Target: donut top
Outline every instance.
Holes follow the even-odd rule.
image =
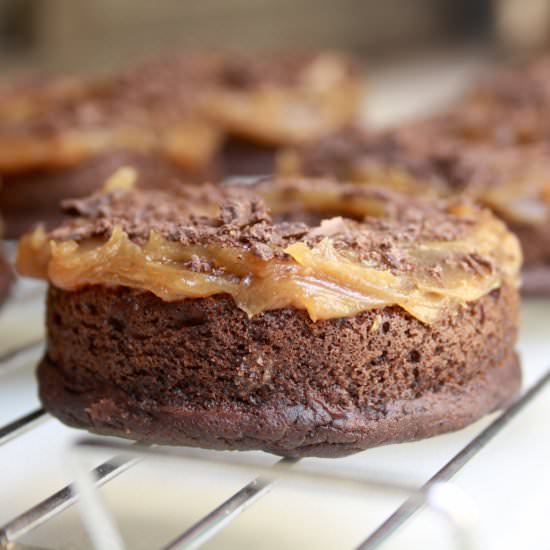
[[[454,106],[452,110],[433,117],[428,124],[433,135],[449,136],[461,143],[495,146],[527,146],[542,142],[546,143],[550,142],[550,125],[548,121],[549,106],[519,105],[515,107],[510,107],[505,104],[487,102],[483,100],[473,99],[468,99]]]
[[[521,256],[517,239],[487,211],[463,202],[422,201],[378,188],[343,184],[328,180],[261,181],[252,186],[234,185],[225,188],[191,187],[176,192],[117,189],[110,184],[110,190],[83,200],[66,201],[65,208],[74,218],[48,234],[39,229],[21,240],[17,264],[21,274],[44,278],[60,288],[72,291],[87,285],[121,285],[150,291],[167,301],[229,293],[240,308],[250,315],[282,307],[306,309],[313,320],[353,315],[368,309],[399,306],[426,323],[434,322],[443,311],[458,310],[462,304],[485,295],[505,283],[517,285]]]
[[[157,151],[187,168],[194,169],[201,167],[210,161],[220,141],[219,129],[196,112],[193,94],[183,87],[166,89],[151,82],[146,85],[133,75],[124,76],[62,81],[52,80],[40,81],[22,91],[17,99],[0,99],[0,169],[4,172],[12,172],[69,166],[95,155],[116,150],[146,152]]]
[[[255,54],[235,51],[224,53],[216,51],[166,55],[150,59],[132,67],[126,73],[126,77],[153,80],[176,84],[183,78],[191,78],[195,81],[212,82],[219,86],[237,90],[256,89],[263,86],[300,86],[307,80],[311,80],[317,73],[319,86],[331,86],[330,76],[327,71],[330,64],[338,77],[359,78],[360,74],[357,67],[349,57],[339,52],[327,51],[313,53],[284,51]]]
[[[488,207],[508,221],[526,224],[536,224],[550,222],[550,143],[519,147],[515,146],[496,147],[460,144],[442,130],[419,123],[390,132],[381,134],[369,134],[357,128],[349,128],[322,139],[314,144],[281,153],[279,160],[279,170],[281,174],[320,177],[332,176],[357,182],[383,184],[397,190],[414,195],[451,196],[466,195]]]
[[[235,133],[268,144],[291,144],[318,137],[347,123],[355,115],[359,100],[358,77],[351,61],[336,53],[326,52],[307,56],[275,54],[258,57],[234,54],[198,53],[168,57],[142,63],[110,77],[32,79],[0,88],[0,170],[7,172],[72,165],[99,153],[120,149],[144,152],[160,152],[186,168],[198,170],[211,162],[225,133]]]

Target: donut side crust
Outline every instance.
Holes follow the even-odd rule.
[[[50,287],[48,298],[48,350],[38,369],[41,398],[46,409],[65,423],[99,433],[157,443],[225,449],[259,449],[285,456],[341,456],[379,445],[419,439],[459,429],[511,400],[520,387],[521,371],[513,348],[517,333],[518,291],[506,285],[427,326],[397,307],[367,311],[353,317],[312,322],[305,311],[290,308],[270,311],[249,318],[225,295],[167,303],[149,293],[124,288],[90,287],[73,293]]]

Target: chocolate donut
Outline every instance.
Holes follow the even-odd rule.
[[[142,173],[140,179],[146,184],[150,183],[149,174],[159,172],[168,177],[185,181],[205,177],[215,150],[220,140],[219,132],[203,117],[197,116],[193,97],[179,89],[166,89],[130,73],[107,78],[43,79],[18,86],[0,93],[0,172],[3,182],[0,192],[0,205],[6,220],[6,237],[15,238],[39,222],[59,223],[60,219],[60,200],[69,197],[85,196],[96,190],[111,172],[130,163]]]
[[[524,292],[528,294],[550,294],[550,142],[519,146],[497,146],[461,143],[449,138],[448,134],[419,123],[382,133],[371,133],[358,128],[350,128],[326,137],[316,143],[284,152],[279,157],[279,173],[286,176],[333,177],[365,184],[384,185],[392,189],[418,196],[469,197],[494,211],[519,238],[524,254]]]
[[[0,207],[6,218],[6,236],[14,239],[40,221],[55,225],[60,219],[59,201],[64,198],[86,196],[97,189],[111,171],[129,164],[140,172],[140,185],[153,185],[167,178],[182,182],[218,179],[224,174],[272,173],[276,149],[316,138],[349,123],[356,113],[359,100],[359,81],[355,68],[347,58],[331,52],[310,55],[284,54],[256,56],[202,52],[162,57],[129,67],[112,76],[80,78],[35,78],[0,87],[0,174],[3,184],[0,191]]]
[[[64,204],[74,218],[48,234],[39,229],[21,240],[17,265],[20,273],[49,280],[47,312],[48,347],[38,371],[41,398],[45,408],[68,425],[142,441],[223,449],[260,449],[285,456],[341,456],[377,445],[413,440],[460,428],[511,400],[520,386],[520,367],[514,350],[518,320],[518,277],[521,255],[517,239],[488,211],[461,201],[424,201],[383,189],[314,180],[261,181],[252,186],[186,188],[179,191],[114,190]]]

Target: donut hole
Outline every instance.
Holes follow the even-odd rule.
[[[312,187],[307,189],[291,188],[280,190],[271,190],[260,192],[271,212],[272,217],[275,222],[301,222],[311,227],[317,227],[324,220],[340,217],[344,219],[363,223],[366,217],[383,217],[387,215],[387,200],[374,194],[361,194],[354,189],[355,193],[349,191],[345,192],[338,188],[323,188],[323,182],[319,182],[319,188]]]
[[[320,225],[323,220],[340,217],[358,222],[362,222],[365,216],[356,212],[350,211],[344,208],[336,209],[338,208],[322,210],[307,209],[294,209],[284,212],[277,212],[273,214],[273,218],[276,223],[289,222],[300,222],[305,224],[310,227],[316,227]]]

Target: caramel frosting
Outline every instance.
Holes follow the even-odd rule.
[[[150,291],[166,302],[228,293],[250,317],[268,310],[291,307],[307,310],[312,320],[351,316],[368,309],[398,306],[427,324],[436,321],[444,311],[458,311],[463,303],[478,299],[505,284],[517,285],[521,256],[517,239],[490,212],[463,202],[423,201],[378,188],[318,180],[259,181],[254,186],[236,185],[219,188],[205,186],[174,191],[128,190],[128,173],[120,189],[111,181],[107,190],[83,200],[66,201],[64,209],[75,217],[48,234],[39,229],[21,239],[17,263],[20,274],[46,279],[61,289],[76,290],[89,285],[124,286]]]
[[[550,145],[494,147],[462,144],[451,138],[445,130],[429,124],[418,123],[384,134],[369,134],[357,128],[350,128],[300,149],[288,150],[280,155],[278,168],[281,175],[334,176],[345,180],[378,185],[383,184],[394,190],[418,196],[466,196],[488,207],[508,221],[521,224],[534,225],[550,222]]]
[[[244,136],[269,145],[300,143],[320,136],[349,122],[357,110],[359,99],[358,77],[353,65],[346,57],[330,52],[304,56],[277,54],[256,57],[243,55],[201,52],[172,56],[141,63],[115,75],[103,77],[75,78],[66,77],[29,79],[0,87],[0,168],[4,173],[41,169],[52,169],[74,165],[89,157],[114,150],[161,154],[188,170],[200,172],[212,162],[226,133]]]

